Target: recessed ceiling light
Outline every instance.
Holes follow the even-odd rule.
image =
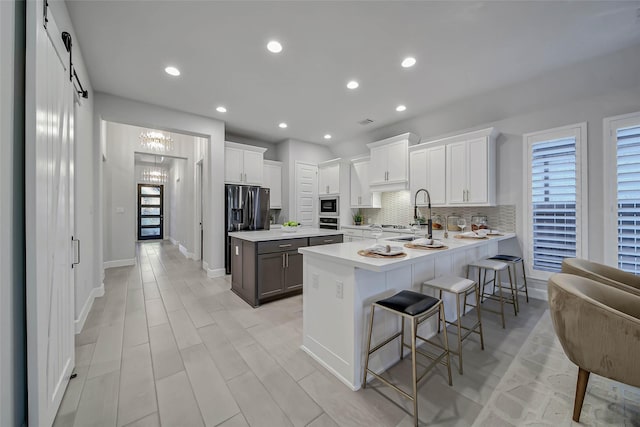
[[[181,74],[179,70],[175,67],[171,66],[169,66],[165,68],[165,72],[170,75],[173,76],[178,76]]]
[[[325,134],[324,136],[325,137],[323,138],[328,140],[332,138],[333,137],[329,134]]]
[[[404,105],[399,105],[396,107],[396,111],[401,112],[406,110],[406,106]]]
[[[219,106],[215,109],[219,112],[222,113],[226,113],[227,111],[227,109],[223,106]]]
[[[280,53],[283,49],[282,44],[277,41],[273,40],[268,42],[267,47],[268,50],[273,53]]]
[[[359,87],[359,83],[357,81],[353,80],[351,81],[349,81],[346,86],[350,89],[355,89]]]
[[[285,123],[283,122],[278,125],[280,128],[284,128],[283,129],[288,127],[289,126]]]
[[[401,64],[402,67],[407,68],[414,66],[416,63],[416,59],[413,57],[408,57],[404,59]]]

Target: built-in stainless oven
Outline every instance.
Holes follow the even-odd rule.
[[[332,197],[320,197],[319,202],[319,214],[322,218],[322,216],[339,216],[339,197],[334,196]]]
[[[320,217],[319,220],[319,228],[324,229],[338,230],[339,228],[339,219],[336,217]]]

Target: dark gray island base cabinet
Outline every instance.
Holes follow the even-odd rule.
[[[252,242],[232,237],[231,242],[231,290],[252,306],[256,307],[265,302],[302,293],[303,271],[303,256],[296,251],[301,247],[338,243],[342,243],[344,237],[340,234],[327,236],[296,238],[259,242]]]

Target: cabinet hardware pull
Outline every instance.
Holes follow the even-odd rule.
[[[282,256],[282,267],[284,270],[285,266],[285,255],[287,255],[283,253]]]
[[[286,255],[286,268],[290,267],[289,266],[289,255],[288,253],[284,254]]]
[[[74,259],[76,254],[77,254],[77,261],[73,262],[72,263],[71,268],[73,269],[75,265],[81,264],[80,263],[80,241],[79,239],[75,239],[73,235],[72,237],[71,235],[72,247],[74,242],[77,242],[77,251],[78,252],[74,253]]]
[[[278,246],[281,248],[291,247],[293,245],[291,244],[282,244]]]
[[[333,240],[331,239],[326,239],[328,240],[324,240],[324,243],[333,243]]]

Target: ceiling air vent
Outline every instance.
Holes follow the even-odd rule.
[[[358,122],[361,125],[368,125],[374,122],[372,121],[374,120],[366,118],[368,119],[365,119]]]

